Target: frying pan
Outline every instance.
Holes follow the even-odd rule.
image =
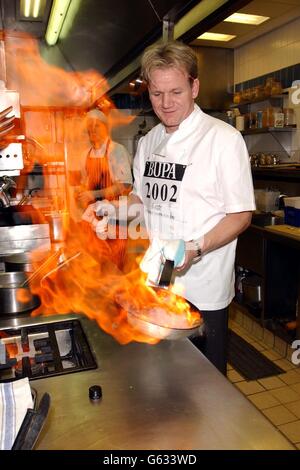
[[[186,328],[182,327],[182,317],[171,312],[169,312],[171,320],[172,326],[167,326],[163,323],[163,319],[160,319],[158,314],[155,323],[151,318],[151,314],[147,315],[147,310],[145,309],[139,312],[133,302],[131,303],[129,299],[124,300],[121,295],[117,297],[116,301],[127,311],[127,317],[128,323],[142,333],[153,338],[171,340],[175,340],[191,336],[197,334],[201,335],[203,328],[203,319],[199,310],[190,302],[177,295],[172,294],[172,298],[174,295],[177,301],[186,301],[190,306],[192,311],[198,313],[199,317],[190,328]],[[161,289],[158,287],[151,287],[156,293],[165,292],[165,289]],[[168,305],[166,300],[165,307],[168,312]],[[161,305],[157,308],[161,309]]]
[[[150,337],[160,339],[175,340],[191,336],[197,333],[201,336],[202,328],[202,321],[200,320],[198,325],[191,328],[184,329],[182,328],[171,328],[148,321],[131,312],[128,312],[127,317],[129,324],[141,332]]]

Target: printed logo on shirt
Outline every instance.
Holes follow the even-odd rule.
[[[147,161],[145,165],[144,177],[156,178],[177,181],[182,181],[186,169],[186,165],[175,163],[164,162],[156,161]]]

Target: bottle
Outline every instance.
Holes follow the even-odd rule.
[[[228,124],[232,125],[233,127],[234,123],[234,115],[233,111],[230,110],[226,112],[227,116],[227,120]]]
[[[262,128],[263,126],[263,111],[259,110],[258,112],[257,110],[256,117],[256,124],[257,128]]]
[[[285,127],[284,126],[284,113],[281,111],[279,111],[274,113],[274,127],[279,128]]]
[[[285,108],[283,109],[284,119],[284,126],[289,126],[293,125],[293,109],[291,108]]]

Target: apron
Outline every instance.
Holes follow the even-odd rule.
[[[110,173],[108,158],[108,150],[111,142],[109,138],[106,145],[105,151],[103,156],[95,157],[91,157],[92,148],[89,150],[86,161],[86,171],[88,179],[87,186],[89,190],[100,190],[112,186],[113,182]]]
[[[113,185],[113,180],[110,173],[108,155],[109,148],[111,143],[111,139],[108,139],[103,156],[95,157],[91,157],[92,147],[87,155],[86,164],[86,170],[88,182],[87,183],[88,190],[100,190],[109,187]],[[126,249],[127,240],[123,239],[119,239],[119,225],[117,221],[115,233],[112,234],[117,237],[114,239],[107,239],[108,245],[111,250],[112,261],[120,268],[123,266]],[[99,240],[95,232],[92,230],[90,235],[93,239],[93,243],[99,244],[99,249],[103,250],[103,241]],[[112,201],[113,197],[106,198]],[[109,224],[108,230],[110,231],[110,226]]]

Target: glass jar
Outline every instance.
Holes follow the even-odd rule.
[[[256,113],[254,112],[250,112],[249,115],[249,129],[255,129],[257,126]]]
[[[279,128],[285,127],[284,126],[284,114],[281,110],[274,112],[274,127]]]
[[[264,90],[266,96],[270,96],[272,90],[273,84],[275,81],[274,77],[268,77],[266,80]]]
[[[263,114],[263,127],[274,127],[274,111],[272,107],[268,107]]]
[[[263,111],[259,110],[258,112],[257,110],[256,117],[256,127],[258,128],[262,128],[263,126]]]
[[[261,100],[263,99],[265,95],[264,94],[264,89],[263,85],[259,85],[253,88],[253,99],[257,101]]]
[[[239,91],[234,93],[233,102],[235,104],[240,104],[241,102],[242,93]]]
[[[271,91],[271,95],[277,95],[282,93],[282,87],[281,82],[277,81],[274,80],[272,84]]]

